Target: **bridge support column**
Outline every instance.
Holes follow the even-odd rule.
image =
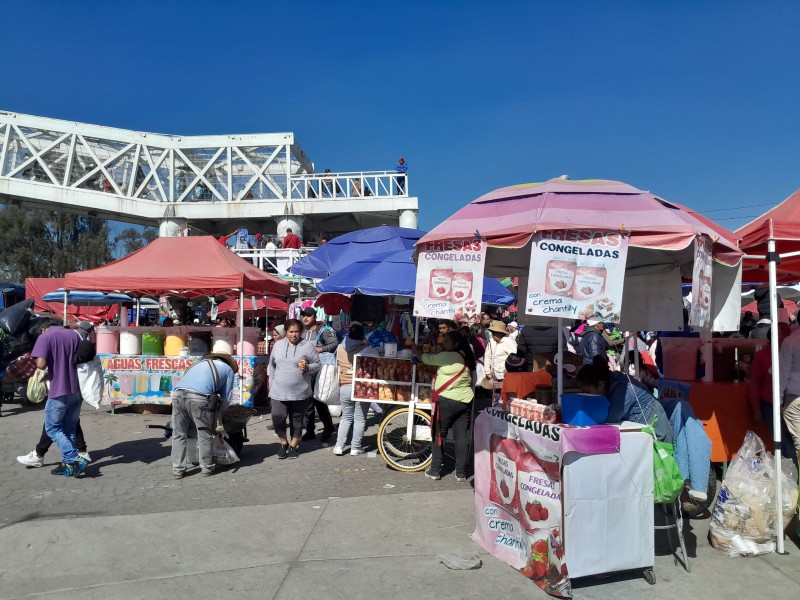
[[[418,228],[417,211],[411,210],[405,210],[400,214],[399,221],[399,226],[405,228],[416,229]]]
[[[303,241],[303,226],[305,217],[300,215],[286,215],[275,218],[277,225],[277,238],[282,239],[286,234],[287,229],[292,229],[293,233],[299,236]]]
[[[182,218],[171,217],[162,219],[159,226],[159,237],[180,237],[187,224],[187,220]]]

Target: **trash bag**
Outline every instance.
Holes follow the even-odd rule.
[[[5,370],[6,374],[12,381],[21,382],[26,382],[36,371],[35,360],[31,358],[30,353],[25,353],[25,354],[14,359],[9,363]]]
[[[29,299],[18,303],[0,312],[0,328],[8,334],[15,335],[19,333],[25,328],[32,315],[30,311],[35,299]]]
[[[98,410],[102,401],[103,391],[103,375],[101,362],[99,358],[76,365],[79,384],[83,400]]]
[[[20,334],[14,335],[6,335],[3,352],[3,358],[7,360],[11,360],[30,352],[33,348],[33,341],[27,330],[23,330]]]
[[[239,461],[237,454],[221,435],[219,435],[214,438],[212,446],[212,454],[215,464],[220,465],[230,465]]]
[[[798,494],[797,472],[791,460],[786,459],[782,462],[780,475],[775,473],[774,456],[767,451],[762,440],[753,431],[748,431],[739,452],[730,464],[725,476],[712,513],[709,535],[712,546],[730,556],[753,556],[774,551],[775,545],[774,540],[778,533],[776,529],[775,490],[776,475],[782,477],[782,504],[784,527],[788,525],[797,506]]]
[[[47,371],[37,368],[33,375],[28,379],[27,390],[27,398],[32,403],[39,403],[43,402],[47,399],[49,390],[49,383],[46,378],[47,376]]]

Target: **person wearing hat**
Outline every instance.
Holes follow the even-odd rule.
[[[595,356],[606,356],[610,346],[603,335],[604,329],[603,323],[598,318],[589,318],[586,322],[587,326],[586,330],[581,338],[578,350],[578,354],[581,356],[584,365],[591,365]]]
[[[335,352],[339,344],[338,338],[332,328],[328,327],[317,321],[316,310],[310,306],[301,311],[301,321],[303,326],[302,339],[313,343],[318,353],[331,353]],[[335,430],[330,412],[326,404],[312,397],[305,412],[305,433],[302,439],[308,441],[315,439],[315,413],[319,415],[320,420],[324,427],[320,440],[323,444],[327,444],[332,436]],[[312,386],[315,376],[312,380]]]
[[[502,383],[505,375],[505,367],[508,356],[517,352],[517,345],[508,335],[508,330],[505,324],[500,320],[493,320],[491,324],[488,328],[491,338],[487,346],[484,357],[486,376],[492,382],[492,388],[498,390],[502,387]]]
[[[197,430],[197,445],[202,477],[212,475],[215,469],[212,450],[215,414],[220,407],[227,408],[230,402],[238,366],[235,360],[227,352],[209,353],[187,370],[172,392],[172,445],[171,458],[173,474],[176,480],[185,477],[187,453],[186,441],[190,426],[193,422]]]
[[[511,321],[507,324],[507,328],[509,332],[509,338],[516,343],[518,338],[519,333],[518,329],[519,329],[518,323],[515,321]]]

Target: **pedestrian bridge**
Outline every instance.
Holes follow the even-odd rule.
[[[409,179],[392,170],[315,174],[313,164],[291,133],[236,135],[186,136],[147,133],[0,111],[0,202],[38,208],[72,211],[135,224],[156,225],[166,222],[182,227],[185,223],[209,233],[227,233],[239,226],[282,235],[287,223],[318,237],[330,237],[353,229],[384,224],[416,227],[417,199],[409,195]]]

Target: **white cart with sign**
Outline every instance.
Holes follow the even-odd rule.
[[[402,358],[355,355],[354,361],[351,397],[354,402],[376,403],[397,408],[384,417],[378,432],[378,446],[382,456],[388,465],[395,470],[406,472],[422,471],[431,464],[431,383],[436,369],[411,360]]]

